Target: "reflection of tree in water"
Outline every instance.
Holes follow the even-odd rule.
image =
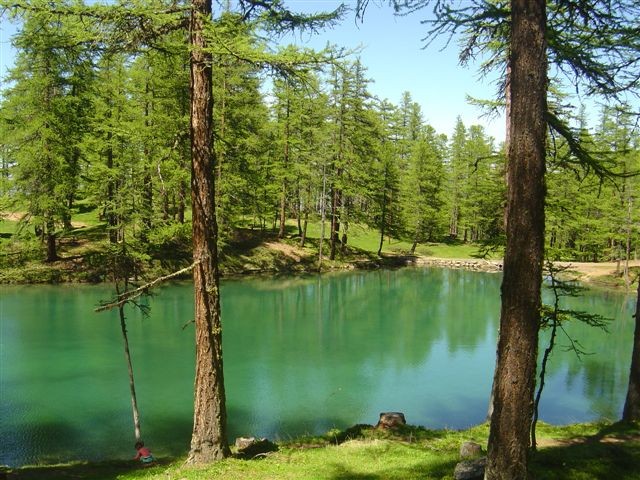
[[[443,281],[445,286],[443,294],[440,299],[441,310],[437,318],[446,334],[446,339],[450,353],[455,353],[460,350],[470,351],[489,337],[489,342],[497,342],[498,324],[500,312],[500,276],[492,274],[454,270],[444,270]]]
[[[242,384],[243,397],[258,399],[267,396],[277,405],[294,405],[293,409],[306,410],[309,420],[320,415],[313,408],[323,409],[333,418],[343,401],[362,409],[370,396],[375,394],[388,371],[418,371],[432,355],[434,345],[447,343],[451,355],[461,350],[471,351],[489,335],[494,342],[497,318],[499,277],[442,269],[403,269],[316,276],[288,283],[288,289],[274,288],[277,279],[225,283],[224,288],[223,320],[225,327],[224,352],[230,396],[234,395],[233,383]],[[344,421],[353,422],[354,412],[344,412]],[[287,415],[303,417],[299,412],[288,411]],[[428,379],[415,378],[415,382],[422,383]]]
[[[493,367],[499,308],[499,276],[454,270],[413,268],[290,278],[247,279],[223,282],[224,353],[231,433],[264,435],[321,432],[332,426],[347,426],[361,418],[374,423],[370,410],[372,397],[394,406],[394,395],[413,397],[414,421],[453,426],[483,419]],[[89,313],[100,300],[111,296],[104,287],[12,287],[3,295],[6,371],[3,381],[7,395],[0,415],[14,423],[0,423],[0,434],[28,433],[22,444],[30,450],[63,454],[81,443],[88,455],[127,456],[132,446],[119,440],[123,432],[129,433],[130,413],[121,352],[114,318],[101,318]],[[189,284],[168,285],[152,299],[153,318],[143,321],[133,314],[130,330],[136,344],[134,363],[144,373],[139,380],[149,439],[155,451],[173,453],[185,451],[191,429],[193,370],[193,328],[180,329],[194,317]],[[588,328],[572,332],[593,355],[580,360],[558,348],[552,358],[548,399],[556,392],[559,404],[565,400],[564,385],[588,420],[590,410],[613,418],[622,404],[627,381],[633,325],[633,303],[618,295],[590,293],[576,300],[575,308],[615,318],[608,335]],[[42,432],[64,436],[58,446],[43,444],[56,438],[36,439],[37,432],[22,428],[19,422],[25,418]],[[10,445],[0,441],[4,455],[15,454]]]
[[[608,292],[589,292],[583,296],[566,301],[567,308],[578,309],[614,319],[609,326],[609,333],[572,321],[566,328],[571,337],[579,341],[583,349],[590,354],[578,358],[574,353],[566,350],[566,341],[560,341],[548,369],[551,375],[561,375],[566,371],[565,382],[568,393],[580,387],[580,393],[589,401],[589,409],[602,418],[615,419],[619,418],[624,398],[624,392],[628,381],[629,363],[631,352],[633,302],[621,295]],[[547,334],[542,334],[541,340],[543,346],[547,340]]]

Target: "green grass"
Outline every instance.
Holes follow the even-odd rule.
[[[0,219],[0,234],[6,234],[10,235],[14,233],[15,233],[17,226],[18,222],[4,219]]]
[[[436,243],[432,242],[417,245],[416,254],[433,257],[444,258],[457,258],[464,259],[477,257],[479,253],[479,245],[452,241],[448,243]],[[366,226],[353,224],[349,226],[347,244],[357,249],[372,253],[377,253],[380,242],[380,233]],[[382,247],[382,254],[409,254],[412,245],[409,241],[385,238]],[[320,238],[321,232],[321,223],[309,223],[307,233],[308,237],[316,239]],[[291,221],[288,225],[291,232],[297,232],[297,227],[293,228],[296,224]],[[330,226],[328,221],[325,225],[325,242],[328,235]]]
[[[303,438],[280,445],[280,450],[253,460],[230,458],[213,464],[196,467],[185,466],[184,458],[162,459],[154,467],[144,468],[134,461],[119,461],[99,463],[75,463],[66,465],[27,467],[10,471],[8,479],[68,479],[127,480],[142,479],[173,480],[262,480],[266,479],[299,480],[390,480],[431,479],[452,480],[461,442],[472,440],[485,446],[488,434],[487,424],[464,431],[428,430],[418,427],[407,427],[397,434],[392,434],[365,429],[354,439],[346,439],[345,432],[332,432],[325,437]],[[540,445],[547,444],[532,455],[531,470],[533,477],[540,480],[562,479],[571,480],[640,480],[640,430],[637,425],[623,426],[616,424],[583,424],[560,427],[541,424],[538,429]],[[330,441],[340,435],[344,443],[336,444]],[[353,427],[352,433],[362,431]]]
[[[18,222],[0,221],[0,245],[2,249],[0,283],[46,283],[100,281],[104,278],[104,262],[94,261],[106,252],[108,245],[106,224],[99,219],[99,211],[92,206],[79,204],[72,219],[75,226],[71,231],[60,232],[58,239],[58,251],[61,261],[44,264],[44,244],[33,238],[22,238],[15,242],[11,239]],[[281,242],[289,245],[289,249],[265,244],[277,242],[277,232],[270,228],[265,230],[252,229],[248,223],[242,228],[236,229],[233,235],[221,248],[221,272],[225,275],[271,272],[289,273],[318,271],[318,251],[321,226],[319,222],[309,223],[306,247],[302,250],[298,247],[299,239],[296,221],[290,220],[287,226],[287,236]],[[325,239],[323,243],[322,271],[350,268],[368,268],[372,266],[395,266],[403,264],[403,256],[410,252],[411,246],[409,242],[385,238],[381,257],[377,256],[379,233],[363,225],[350,225],[346,251],[338,251],[335,260],[329,260],[330,243],[327,238],[329,226],[328,221],[325,225]],[[152,243],[149,249],[150,261],[144,264],[143,278],[149,279],[176,271],[187,265],[190,260],[190,229],[187,224],[188,233],[173,237],[171,227],[161,227],[151,235]],[[416,254],[433,257],[465,259],[477,256],[479,251],[478,246],[454,242],[418,245]],[[135,237],[129,231],[128,237],[131,242]]]

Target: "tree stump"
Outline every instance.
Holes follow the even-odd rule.
[[[389,429],[396,429],[405,425],[406,425],[406,422],[404,414],[400,412],[381,412],[379,420],[375,428],[384,430]]]

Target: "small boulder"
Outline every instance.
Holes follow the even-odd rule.
[[[278,450],[277,445],[266,438],[258,439],[254,437],[240,437],[236,439],[235,444],[238,450],[237,456],[243,458],[249,459],[264,455],[264,454]]]
[[[460,450],[460,456],[462,459],[473,458],[479,457],[482,453],[482,447],[478,444],[474,442],[468,441],[461,444]]]
[[[454,480],[483,480],[486,463],[486,457],[474,460],[463,460],[457,464],[454,470]]]
[[[381,412],[379,420],[375,428],[380,429],[396,429],[402,426],[406,425],[406,420],[404,414],[400,412]]]

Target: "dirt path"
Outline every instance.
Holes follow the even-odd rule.
[[[0,220],[6,220],[10,221],[17,222],[21,221],[27,214],[26,212],[0,212]],[[80,228],[88,226],[85,222],[72,221],[72,226],[75,228]]]
[[[614,275],[618,272],[621,272],[624,267],[624,262],[619,263],[615,262],[590,263],[586,262],[557,262],[555,263],[561,266],[567,266],[569,271],[574,271],[580,275],[580,280],[587,281],[600,277],[610,275]],[[634,260],[629,262],[629,267],[640,267],[640,260]]]

